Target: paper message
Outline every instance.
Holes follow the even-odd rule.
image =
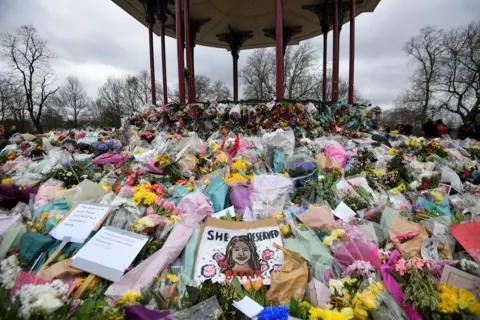
[[[339,218],[347,222],[356,215],[355,211],[354,211],[347,205],[342,201],[333,212],[334,215]]]
[[[247,296],[245,296],[242,300],[233,302],[233,306],[243,313],[244,314],[249,318],[253,318],[257,316],[263,309],[263,306],[262,306]]]
[[[146,236],[120,229],[111,227],[104,227],[82,247],[73,259],[72,265],[73,267],[90,273],[111,281],[117,281],[123,276],[124,272],[131,264],[148,240]]]
[[[90,233],[102,220],[108,213],[111,207],[107,205],[97,204],[81,203],[75,207],[71,213],[55,228],[50,233],[50,235],[57,240],[63,240],[67,237],[71,238],[70,242],[80,243],[84,243]]]
[[[219,219],[222,217],[227,216],[227,214],[230,214],[231,217],[235,216],[235,211],[233,206],[230,207],[226,209],[225,209],[213,214],[213,217]]]

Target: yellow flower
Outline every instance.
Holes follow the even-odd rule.
[[[399,131],[397,130],[392,130],[394,131],[390,131],[390,134],[397,135],[395,134],[399,134]]]
[[[235,159],[231,167],[232,171],[236,172],[241,171],[246,172],[247,170],[247,166],[245,162],[244,162],[242,157],[238,157],[240,158]]]
[[[278,220],[282,220],[283,219],[283,215],[279,212],[281,211],[276,211],[273,215],[274,218]]]
[[[449,314],[457,312],[458,299],[456,294],[451,292],[442,292],[440,295],[440,302],[439,311],[442,313]]]
[[[234,173],[229,177],[228,177],[223,180],[227,183],[233,183],[242,181],[248,183],[251,179],[253,177],[249,176],[244,176],[238,173]]]
[[[118,302],[118,303],[123,304],[127,303],[131,304],[135,304],[141,298],[141,294],[139,291],[129,290],[128,290]]]
[[[354,315],[356,319],[363,320],[367,320],[369,317],[369,315],[367,311],[361,307],[359,306],[355,306],[354,311]]]
[[[290,232],[290,226],[288,225],[283,225],[280,229],[281,232],[284,236],[289,234]]]
[[[380,177],[384,175],[384,172],[380,169],[376,168],[378,169],[375,169],[373,170],[376,175]]]
[[[440,204],[443,199],[443,196],[441,195],[442,194],[436,191],[432,191],[434,192],[431,192],[431,194],[434,198],[434,202],[436,205]]]
[[[157,199],[158,195],[152,192],[147,192],[145,195],[143,202],[146,206],[148,206],[152,205],[155,201]]]
[[[173,283],[177,283],[179,280],[179,278],[174,274],[167,274],[166,277],[166,279]]]
[[[34,228],[30,230],[32,231],[30,232],[36,233],[37,231],[38,230]]]
[[[309,312],[310,312],[309,320],[322,320],[320,319],[329,320],[349,320],[349,319],[346,315],[334,310],[329,310],[317,308],[311,308]]]
[[[341,311],[341,314],[345,316],[349,319],[353,319],[354,317],[354,312],[353,308],[349,307],[345,308],[344,307]]]
[[[470,304],[477,302],[475,297],[470,291],[463,289],[459,289],[458,292],[458,304],[459,308],[463,310],[468,308]]]
[[[228,163],[229,159],[226,154],[222,152],[223,153],[221,153],[217,156],[216,161],[219,163]]]
[[[324,245],[328,247],[332,245],[334,238],[335,237],[329,236],[328,236],[324,238],[323,243]]]
[[[1,184],[10,185],[12,185],[14,183],[12,179],[8,178],[3,179],[1,180]]]
[[[396,150],[393,148],[391,148],[388,150],[388,154],[392,156],[394,156],[396,154]]]
[[[332,236],[338,239],[339,238],[343,238],[343,237],[345,233],[345,231],[341,229],[337,229],[335,230],[331,233],[331,237]]]
[[[187,186],[187,191],[191,192],[193,189],[191,186]]]
[[[403,183],[401,184],[397,187],[398,192],[399,190],[400,192],[405,190],[406,188],[405,184]]]
[[[300,304],[300,310],[301,308],[302,312],[306,312],[305,313],[309,311],[312,307],[312,305],[306,301],[302,301]]]
[[[480,316],[480,303],[476,302],[475,302],[471,304],[470,304],[468,308],[468,312],[472,315],[476,316]]]
[[[171,224],[175,224],[177,222],[181,220],[181,218],[179,216],[171,215],[169,219],[169,223]]]

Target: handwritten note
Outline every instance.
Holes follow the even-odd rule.
[[[90,273],[111,281],[117,281],[122,277],[124,272],[130,265],[147,242],[148,238],[142,235],[116,228],[110,227],[104,227],[82,247],[73,259],[72,265],[73,267]]]
[[[79,203],[73,210],[59,225],[50,232],[50,235],[56,239],[63,240],[67,237],[71,237],[71,242],[80,243],[84,243],[90,233],[107,215],[111,207],[107,205],[84,203]]]
[[[445,265],[440,281],[440,284],[446,283],[449,286],[454,287],[461,288],[475,292],[477,287],[480,282],[480,278],[453,267],[449,265]]]

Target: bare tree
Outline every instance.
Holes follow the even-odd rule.
[[[272,63],[271,54],[267,49],[257,49],[248,56],[246,66],[241,70],[240,75],[243,85],[243,94],[246,99],[256,99],[260,100],[272,98],[275,94],[275,69]]]
[[[443,41],[444,53],[441,63],[439,82],[440,100],[440,106],[461,117],[464,122],[478,120],[480,113],[480,22],[476,21],[459,28],[453,29],[446,34]]]
[[[4,33],[0,36],[1,54],[11,68],[12,74],[22,87],[24,93],[27,106],[27,110],[31,120],[38,132],[43,132],[40,120],[45,103],[59,88],[52,86],[53,82],[52,73],[50,69],[49,62],[53,57],[52,53],[47,47],[47,43],[44,39],[40,38],[36,30],[33,26],[24,25],[19,28],[15,34]]]
[[[307,100],[309,99],[322,100],[322,85],[323,81],[321,69],[318,68],[317,58],[316,53],[317,51],[310,41],[305,41],[296,46],[287,46],[284,58],[284,95],[286,99],[297,100]],[[276,78],[275,69],[276,58],[274,49],[258,49],[248,56],[246,65],[241,71],[241,77],[244,88],[244,97],[247,99],[255,99],[260,100],[269,99],[275,96],[275,81]],[[344,79],[340,79],[339,86],[339,100],[346,101],[348,97],[348,82]],[[332,77],[331,72],[328,72],[327,83],[327,97],[331,97],[332,81]],[[355,90],[355,99],[356,103],[363,103],[367,102]]]
[[[71,76],[67,78],[66,82],[60,89],[53,99],[55,106],[60,110],[65,111],[66,117],[72,119],[74,128],[78,128],[78,120],[81,113],[89,106],[90,100],[87,94],[83,85],[78,78]]]
[[[439,76],[439,66],[444,49],[442,42],[444,34],[443,31],[431,26],[422,29],[419,35],[410,39],[405,45],[404,50],[416,67],[415,73],[412,78],[413,84],[412,89],[404,93],[404,99],[408,100],[410,105],[416,109],[420,109],[422,120],[423,122],[427,120],[429,108],[433,107],[432,103],[436,84]]]
[[[122,102],[127,110],[133,111],[137,111],[141,106],[151,103],[151,88],[150,75],[147,70],[143,70],[134,75],[129,75],[123,80],[123,84],[121,94],[122,98]],[[156,82],[156,93],[158,102],[163,103],[163,90],[161,84]]]
[[[4,121],[9,114],[9,109],[11,105],[12,95],[12,86],[9,80],[4,76],[0,76],[0,121]]]
[[[208,77],[204,75],[195,75],[195,102],[209,102],[215,100],[226,100],[230,99],[232,95],[230,90],[223,81],[217,80],[212,83],[212,80]],[[179,102],[179,94],[178,89],[174,89],[169,95],[172,102],[177,103]]]

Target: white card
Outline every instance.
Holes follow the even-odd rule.
[[[72,266],[76,268],[98,276],[111,281],[117,281],[123,276],[124,272],[131,264],[148,240],[146,236],[120,229],[111,227],[104,227],[94,235],[78,252],[73,259]]]
[[[475,293],[477,289],[480,284],[480,277],[477,277],[449,265],[445,265],[440,281],[440,284],[446,283],[448,286],[453,287],[462,288],[468,290]]]
[[[347,222],[356,215],[355,211],[354,211],[347,205],[342,201],[333,212],[334,215],[339,218]]]
[[[236,215],[235,214],[234,206],[228,207],[230,208],[225,209],[213,214],[213,217],[219,219],[222,217],[227,216],[227,213],[229,213],[232,217]]]
[[[247,296],[245,296],[242,300],[233,302],[233,306],[236,308],[248,317],[253,318],[257,316],[263,309],[263,307],[259,304]]]
[[[81,203],[74,208],[72,212],[51,231],[49,235],[58,240],[62,240],[67,237],[71,238],[70,242],[79,243],[84,243],[92,231],[97,225],[109,212],[111,206],[102,204],[85,203]]]

